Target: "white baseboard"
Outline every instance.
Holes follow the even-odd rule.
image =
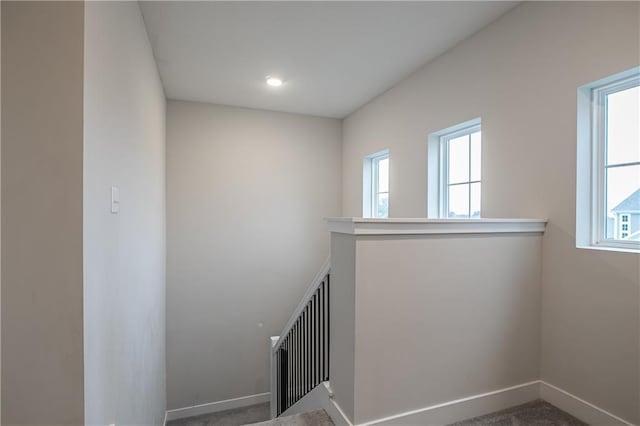
[[[631,423],[560,388],[541,380],[537,380],[526,383],[490,392],[443,403],[379,419],[357,424],[357,426],[388,425],[414,425],[418,424],[439,425],[444,425],[491,413],[540,398],[563,410],[590,425],[623,426],[635,426]]]
[[[289,416],[306,412],[324,409],[336,426],[353,426],[341,409],[332,398],[332,394],[328,382],[324,382],[319,385],[297,402],[286,410],[280,417]]]
[[[563,410],[588,424],[614,426],[634,426],[634,424],[545,381],[537,380],[518,385],[442,403],[358,424],[356,426],[390,425],[394,426],[423,424],[436,425],[444,425],[487,414],[531,401],[540,398]],[[324,382],[282,414],[281,417],[317,410],[324,409],[337,426],[354,426],[333,399],[329,383]],[[267,402],[270,400],[270,392],[166,411],[165,422],[172,420],[205,414]]]
[[[187,407],[177,409],[167,410],[165,418],[165,423],[168,421],[206,414],[257,404],[267,402],[270,400],[270,392],[236,398]]]
[[[497,411],[534,400],[539,397],[539,381],[530,382],[481,394],[475,395],[406,412],[395,415],[358,424],[358,426],[383,425],[444,425]]]
[[[568,392],[544,381],[540,381],[540,397],[551,404],[563,410],[577,418],[591,425],[598,425],[617,426],[622,425],[629,426],[633,426],[633,424]]]

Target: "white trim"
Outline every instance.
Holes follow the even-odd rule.
[[[539,392],[539,380],[529,382],[505,388],[434,405],[363,423],[358,423],[358,426],[383,425],[444,425],[491,413],[497,411],[532,401],[538,398]]]
[[[352,422],[351,422],[346,414],[335,400],[333,398],[335,397],[331,391],[330,399],[331,398],[330,402],[329,409],[325,408],[325,410],[329,415],[336,426],[354,426]]]
[[[277,402],[276,398],[277,394],[277,367],[276,363],[277,357],[273,355],[273,351],[279,339],[279,336],[270,336],[270,349],[269,353],[270,363],[270,416],[273,420],[277,415]]]
[[[268,402],[270,399],[270,392],[263,393],[214,402],[187,407],[169,410],[167,410],[165,417],[165,423],[168,421],[206,414],[242,407]]]
[[[379,192],[378,189],[378,177],[379,163],[381,160],[390,158],[390,153],[389,149],[384,149],[384,150],[365,156],[363,160],[363,217],[368,217],[375,218],[377,213],[377,208],[376,203]]]
[[[327,218],[329,232],[357,235],[413,235],[436,234],[464,234],[509,233],[543,233],[548,220],[542,219],[431,219],[413,218],[375,219],[353,218]]]
[[[414,425],[418,424],[443,425],[473,418],[532,401],[539,398],[544,400],[579,419],[589,424],[613,426],[634,426],[633,423],[627,421],[562,389],[541,380],[536,380],[530,382],[430,406],[358,424],[356,426],[390,425]]]
[[[544,381],[540,381],[540,397],[546,401],[589,424],[598,425],[609,425],[607,426],[619,425],[634,426],[633,424],[609,412],[566,391]]]
[[[578,88],[577,109],[577,168],[576,191],[576,248],[618,251],[625,251],[635,253],[640,253],[640,242],[606,239],[606,227],[607,216],[605,194],[605,183],[606,113],[605,102],[608,94],[640,85],[640,66],[582,86]]]
[[[323,264],[320,270],[315,277],[288,321],[280,335],[280,337],[276,344],[272,346],[272,353],[275,353],[282,342],[286,337],[288,333],[293,326],[295,322],[306,306],[308,302],[313,296],[316,290],[324,280],[324,279],[330,270],[330,257],[328,257]]]
[[[536,380],[463,398],[433,405],[357,424],[357,426],[390,425],[414,425],[418,424],[439,425],[444,425],[480,416],[529,402],[540,398],[581,420],[589,424],[613,426],[634,426],[633,424],[601,408],[543,380]],[[309,411],[324,409],[334,422],[336,426],[354,426],[333,398],[329,382],[324,382],[283,413],[281,417],[287,416]]]
[[[457,137],[481,131],[482,125],[481,116],[430,134],[429,133],[427,148],[427,217],[432,218],[448,218],[448,202],[449,184],[448,179],[449,157],[449,141]],[[471,181],[471,176],[469,172],[469,184]],[[469,156],[471,156],[471,150],[469,150]],[[468,166],[471,168],[471,161]]]

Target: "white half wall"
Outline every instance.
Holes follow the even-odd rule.
[[[168,281],[167,286],[167,361],[168,409],[175,409],[269,392],[269,338],[279,334],[329,252],[329,236],[322,218],[338,214],[341,208],[341,124],[339,120],[170,100],[168,104],[167,154]]]
[[[391,217],[426,217],[427,143],[428,134],[477,117],[482,117],[483,137],[482,214],[486,217],[544,217],[550,220],[543,238],[541,312],[541,378],[632,423],[640,423],[640,255],[579,249],[575,247],[576,139],[577,88],[583,84],[640,65],[640,4],[636,2],[525,2],[346,118],[344,125],[343,148],[343,216],[361,216],[362,160],[365,155],[390,148],[390,190],[389,209]]]
[[[84,183],[84,301],[85,425],[162,425],[165,412],[165,133],[166,101],[140,11],[137,2],[85,2]],[[120,209],[118,214],[111,214],[111,186],[119,187]]]
[[[538,380],[540,372],[540,326],[542,234],[519,231],[515,233],[408,235],[348,235],[332,232],[332,259],[338,259],[338,268],[332,268],[331,293],[331,384],[336,402],[354,424],[363,424],[424,408]],[[350,295],[351,307],[342,307],[340,295]],[[354,329],[351,340],[335,338],[346,334],[349,329]],[[355,319],[345,316],[343,312],[355,312]],[[403,223],[387,224],[401,229]]]

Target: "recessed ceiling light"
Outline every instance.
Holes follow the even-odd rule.
[[[275,77],[271,76],[267,76],[266,79],[266,83],[270,86],[274,87],[278,87],[282,85],[283,83],[282,79]]]

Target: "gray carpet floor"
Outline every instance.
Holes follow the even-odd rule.
[[[167,422],[167,426],[239,426],[243,425],[266,426],[333,426],[334,424],[326,413],[322,410],[270,420],[270,411],[268,403],[264,403],[255,405],[198,416],[175,420]]]
[[[287,417],[278,418],[265,422],[257,423],[250,426],[335,426],[331,419],[324,410],[319,410],[317,411],[309,412]]]
[[[551,426],[588,426],[583,422],[543,400],[537,400],[528,403],[486,415],[455,423],[449,426]]]
[[[250,424],[254,426],[333,426],[333,422],[324,411],[317,411],[289,417],[280,418],[269,421],[270,417],[269,404],[265,403],[229,410],[167,422],[167,426],[238,426]],[[455,423],[448,426],[587,426],[587,424],[581,421],[543,400],[537,400],[532,402],[482,416]]]
[[[265,421],[270,419],[270,410],[269,403],[264,403],[209,414],[181,419],[174,420],[167,422],[167,426],[240,426]]]

